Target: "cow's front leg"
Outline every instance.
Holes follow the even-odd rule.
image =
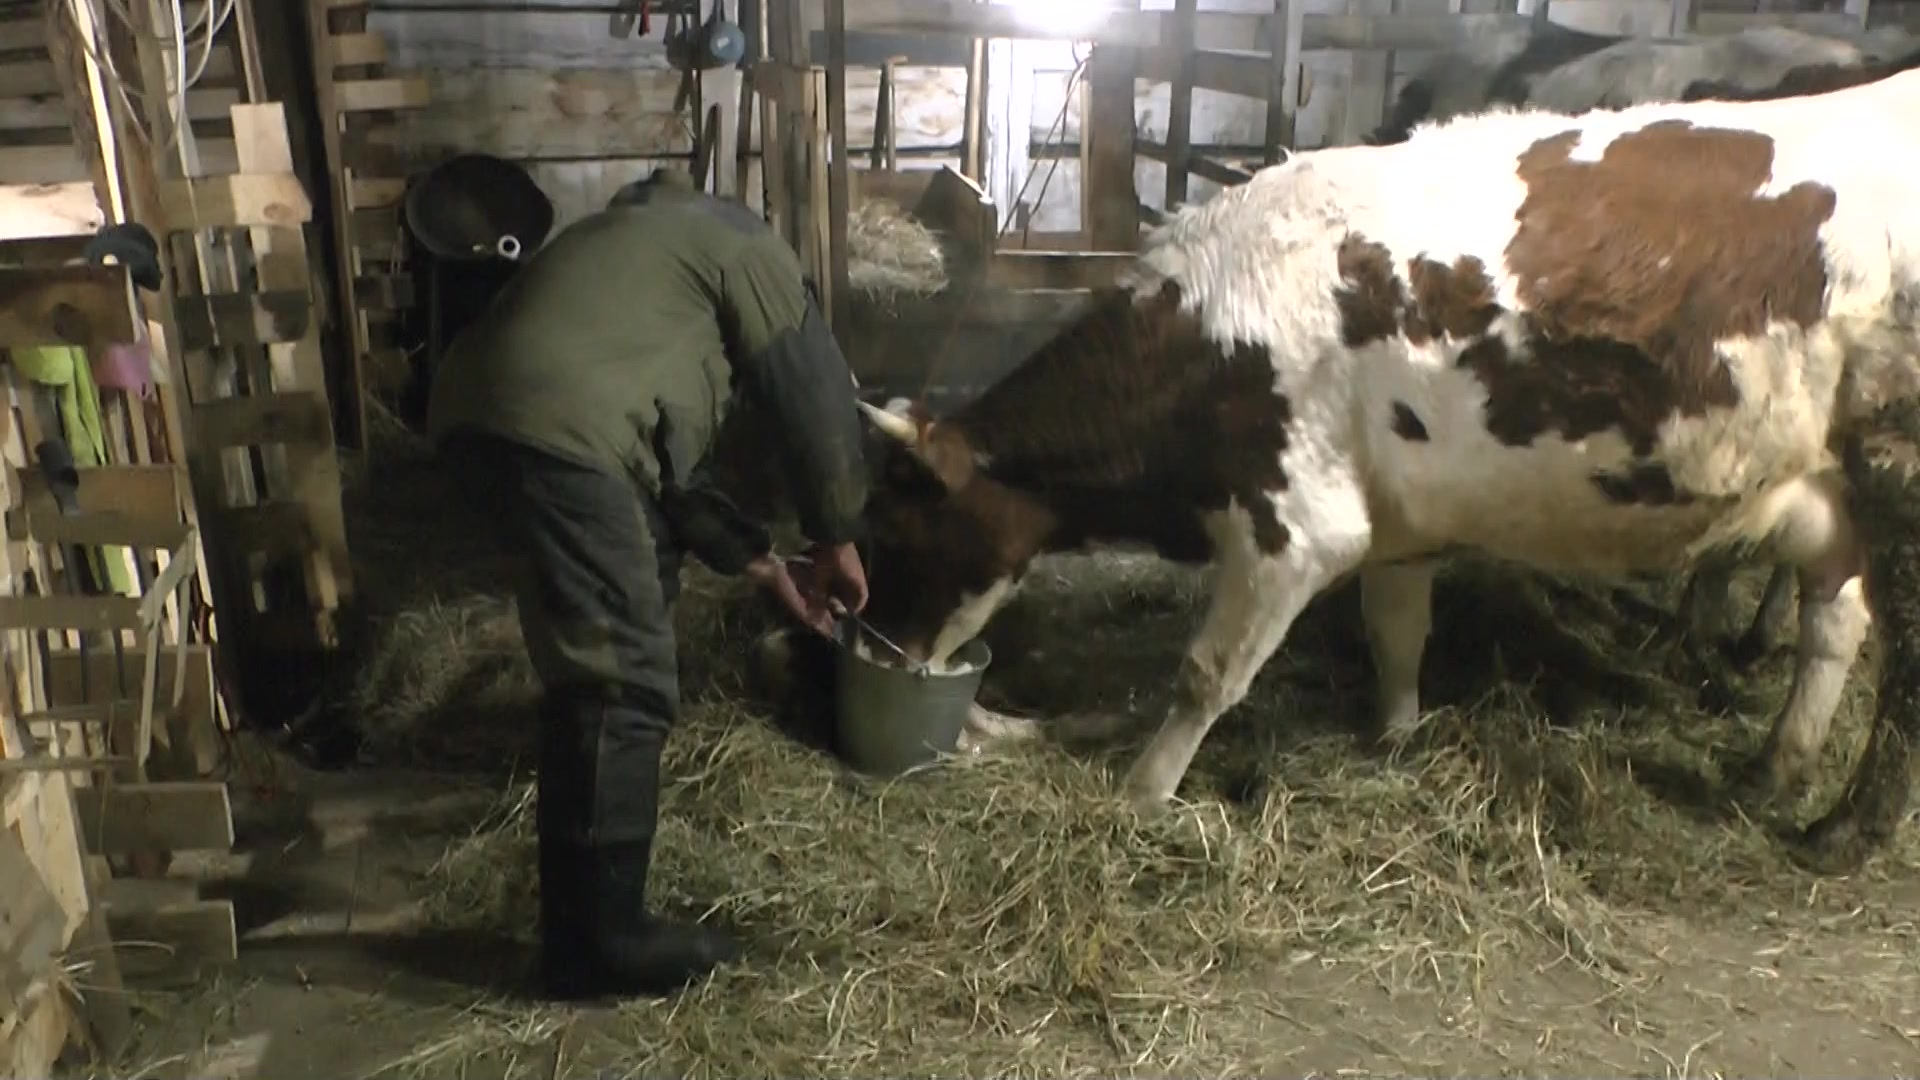
[[[1776,565],[1767,583],[1751,624],[1734,646],[1732,658],[1737,667],[1748,667],[1766,658],[1778,645],[1784,634],[1792,609],[1796,576],[1790,566]]]
[[[1807,486],[1805,495],[1790,508],[1775,539],[1778,549],[1798,570],[1800,625],[1794,676],[1789,693],[1760,756],[1747,769],[1741,785],[1749,798],[1779,798],[1802,782],[1823,747],[1848,676],[1871,622],[1864,589],[1865,555],[1836,476]]]
[[[1243,515],[1235,514],[1233,523],[1219,531],[1221,542],[1209,610],[1182,663],[1170,712],[1128,773],[1125,790],[1135,808],[1147,814],[1159,810],[1173,796],[1211,726],[1223,713],[1243,700],[1255,675],[1284,639],[1289,627],[1312,597],[1358,562],[1364,544],[1358,540],[1339,549],[1295,534],[1281,551],[1264,551],[1256,543]]]
[[[1378,735],[1389,742],[1401,742],[1417,728],[1420,713],[1419,678],[1423,653],[1431,628],[1431,599],[1438,563],[1430,561],[1371,565],[1362,570],[1360,580],[1362,613],[1376,676],[1375,712]]]

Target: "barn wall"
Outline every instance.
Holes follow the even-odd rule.
[[[666,19],[657,17],[647,38],[613,37],[605,0],[546,0],[540,9],[486,11],[372,10],[369,28],[387,37],[394,64],[426,75],[434,92],[429,108],[401,114],[390,135],[416,167],[464,149],[520,160],[555,203],[559,227],[604,204],[617,188],[664,162],[683,161],[691,146],[690,122],[674,114],[682,76],[666,65]],[[1071,71],[1086,51],[1067,42],[995,42],[990,52],[988,187],[1007,222],[1023,202],[1031,230],[1066,234],[1082,228],[1078,110],[1068,109],[1063,131],[1055,129]],[[1299,144],[1308,147],[1350,143],[1378,123],[1391,97],[1429,54],[1408,50],[1393,54],[1317,51],[1305,55],[1312,95],[1299,111]],[[933,168],[959,162],[965,76],[960,66],[901,67],[896,92],[902,169]],[[1196,89],[1191,137],[1195,149],[1256,147],[1264,136],[1265,102]],[[1554,0],[1553,21],[1594,31],[1661,33],[1670,22],[1670,0]],[[1312,13],[1435,13],[1501,10],[1500,0],[1306,0]],[[872,143],[879,72],[873,67],[849,70],[848,141],[858,168]],[[1136,97],[1136,121],[1145,137],[1165,138],[1170,85],[1141,82]],[[1163,165],[1140,158],[1134,176],[1143,203],[1160,208],[1165,184]],[[1200,0],[1201,11],[1270,12],[1272,0]],[[1218,191],[1215,184],[1194,176],[1188,198],[1200,202]],[[748,200],[760,206],[758,163],[750,173]],[[1144,0],[1145,10],[1171,10],[1174,0]],[[723,148],[723,167],[731,168],[731,147]],[[930,39],[912,39],[922,55]]]

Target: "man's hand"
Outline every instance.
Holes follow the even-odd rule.
[[[816,547],[807,555],[811,566],[812,587],[821,602],[837,600],[847,613],[859,614],[868,602],[868,588],[863,565],[852,542],[837,545]]]
[[[759,557],[749,564],[745,571],[746,576],[768,592],[795,618],[823,636],[834,637],[834,616],[822,597],[800,588],[789,571],[786,563],[778,557],[768,554]]]

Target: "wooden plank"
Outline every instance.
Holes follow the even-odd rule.
[[[949,165],[939,170],[928,183],[924,196],[911,208],[913,215],[931,229],[944,233],[951,242],[950,276],[957,278],[979,272],[991,256],[998,230],[996,208],[982,189]]]
[[[234,836],[228,785],[217,781],[176,781],[87,787],[74,791],[83,842],[91,854],[110,855],[138,851],[231,850]]]
[[[330,443],[331,416],[325,397],[318,391],[296,390],[211,401],[193,406],[191,429],[195,440],[208,451],[231,447],[280,444]]]
[[[356,209],[394,206],[400,203],[409,184],[406,178],[366,178],[350,172],[347,180],[348,200],[350,208]]]
[[[924,196],[933,178],[938,174],[938,170],[915,170],[900,172],[866,169],[857,169],[850,172],[850,205],[856,209],[870,199],[887,199],[905,209],[915,206]]]
[[[211,650],[205,644],[187,644],[185,648],[185,672],[178,712],[169,718],[168,736],[171,746],[168,766],[191,771],[189,775],[206,776],[218,766],[222,749],[218,724],[218,691],[213,675]],[[137,701],[143,672],[138,653],[125,656],[124,684],[112,649],[89,650],[85,655],[73,649],[54,649],[46,657],[46,697],[57,708],[90,701],[116,700],[133,709],[133,719],[137,720]],[[171,647],[163,653],[157,669],[156,702],[163,707],[173,699],[175,655]]]
[[[1104,45],[1094,50],[1088,62],[1088,114],[1085,125],[1085,173],[1083,181],[1087,206],[1087,226],[1094,248],[1101,250],[1130,251],[1137,247],[1139,232],[1138,200],[1134,182],[1135,58],[1130,49]]]
[[[174,465],[101,465],[78,469],[79,484],[78,500],[83,511],[108,510],[130,516],[156,520],[177,520],[180,512],[179,472]],[[45,475],[37,470],[21,470],[13,476],[20,493],[20,505],[34,514],[58,513]]]
[[[35,982],[48,975],[55,955],[65,944],[68,916],[27,853],[22,835],[13,828],[0,828],[0,1016],[10,1016]]]
[[[97,346],[135,340],[137,303],[127,271],[123,266],[82,265],[52,267],[0,268],[0,348],[19,348],[43,345]]]
[[[150,978],[156,977],[197,978],[204,976],[206,968],[234,962],[238,956],[238,934],[233,904],[228,900],[195,900],[148,908],[111,905],[107,908],[108,924],[123,975]]]
[[[344,33],[331,36],[328,43],[333,67],[351,67],[387,64],[388,56],[387,38],[380,33]]]
[[[395,115],[393,123],[365,135],[370,144],[400,150],[417,162],[453,153],[482,152],[508,158],[650,156],[691,151],[692,141],[683,118],[673,110],[680,82],[678,73],[667,71],[549,71],[529,69],[437,70],[430,75],[431,100],[422,107]]]
[[[0,146],[0,184],[60,184],[91,180],[91,172],[77,148],[69,144],[45,146]]]
[[[0,1076],[37,1079],[51,1076],[70,1036],[74,1019],[71,1005],[64,994],[42,993],[34,996],[15,1024],[0,1041]]]
[[[423,77],[396,78],[341,81],[335,83],[334,107],[339,113],[415,109],[426,106],[431,100],[430,83]]]
[[[1267,112],[1263,137],[1263,162],[1268,165],[1277,164],[1283,151],[1290,152],[1297,137],[1297,110],[1301,101],[1300,80],[1304,74],[1301,58],[1304,41],[1304,0],[1275,0],[1275,10],[1268,22],[1265,40],[1269,49],[1267,77]]]
[[[246,507],[222,508],[213,512],[210,524],[222,530],[222,536],[231,536],[236,547],[273,556],[302,554],[314,545],[314,531],[311,512],[301,504],[283,501],[271,501]]]
[[[180,230],[218,226],[274,226],[295,227],[312,219],[312,203],[298,175],[286,173],[255,175],[238,174],[190,180],[170,180],[161,182],[161,197],[169,228]]]
[[[0,241],[0,267],[40,267],[80,262],[84,260],[87,247],[93,239],[92,232],[82,234],[38,237]]]
[[[1003,251],[997,253],[988,267],[987,285],[1012,289],[1101,289],[1117,287],[1121,276],[1136,263],[1132,253],[1105,252]]]
[[[229,293],[206,295],[185,295],[178,298],[175,311],[182,346],[188,349],[202,349],[238,345],[267,345],[297,341],[306,335],[312,323],[312,298],[305,290],[274,290],[251,294]]]
[[[1195,63],[1193,39],[1198,0],[1175,0],[1175,18],[1172,28],[1174,39],[1171,45],[1178,57],[1172,81],[1167,126],[1166,148],[1167,152],[1163,201],[1163,207],[1171,211],[1187,202],[1188,188]]]
[[[826,23],[829,55],[825,82],[829,151],[826,188],[828,220],[826,243],[827,247],[831,326],[845,327],[850,303],[848,236],[849,193],[848,189],[847,86],[845,0],[826,0]]]
[[[402,310],[412,307],[416,303],[413,279],[409,276],[399,275],[367,275],[356,277],[355,290],[363,308],[383,308],[389,310]]]
[[[0,261],[13,266],[13,256],[8,250],[23,239],[91,235],[104,224],[106,217],[93,183],[88,180],[48,184],[0,185],[0,236],[5,236],[5,243],[0,243]]]
[[[140,625],[140,602],[136,598],[118,595],[104,596],[62,596],[0,596],[0,629],[62,629],[106,631],[139,629]]]
[[[13,509],[5,514],[8,539],[46,544],[69,544],[87,546],[119,546],[155,550],[171,550],[186,538],[187,527],[177,519],[153,519],[109,511],[72,514],[37,514]]]
[[[645,37],[609,34],[609,3],[602,0],[602,11],[565,12],[548,3],[536,16],[504,7],[462,11],[378,10],[369,13],[366,30],[386,36],[389,44],[389,65],[409,70],[523,66],[548,70],[591,69],[665,70],[669,67],[664,42],[667,21],[656,5],[652,35]]]
[[[1173,47],[1163,46],[1140,50],[1138,76],[1143,80],[1172,83],[1177,79],[1184,58],[1191,57],[1193,86],[1211,91],[1261,99],[1266,99],[1270,59],[1266,54],[1225,52],[1216,50],[1199,50],[1183,51]]]
[[[40,95],[58,95],[63,91],[55,67],[50,59],[0,61],[0,97],[14,97]]]

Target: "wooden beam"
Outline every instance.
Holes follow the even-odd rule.
[[[23,250],[21,244],[45,239],[79,235],[88,238],[105,223],[106,217],[93,181],[87,180],[41,185],[0,185],[0,221],[7,222],[8,239],[0,243],[0,265],[19,265],[15,253]],[[67,260],[38,258],[38,262]]]
[[[217,781],[177,781],[86,787],[75,791],[83,841],[91,854],[108,855],[147,850],[178,851],[231,849],[234,836],[228,785]]]
[[[12,596],[0,597],[0,629],[63,629],[101,631],[135,630],[140,627],[140,602],[136,598],[124,596]]]
[[[1171,45],[1177,58],[1170,90],[1167,129],[1163,206],[1171,211],[1187,201],[1195,62],[1194,31],[1198,0],[1175,0],[1175,18],[1172,28],[1174,39]]]
[[[334,106],[338,112],[357,112],[422,108],[432,101],[430,85],[424,77],[398,78],[342,81],[334,85]]]
[[[1126,271],[1135,264],[1136,258],[1132,253],[1106,252],[999,251],[988,266],[986,284],[995,288],[1060,290],[1099,289],[1115,288]]]
[[[245,446],[330,442],[330,413],[325,396],[316,391],[298,390],[215,400],[194,406],[190,428],[196,442],[208,451]]]
[[[183,522],[146,518],[110,511],[69,514],[35,514],[22,509],[7,511],[5,516],[7,535],[11,540],[50,544],[68,544],[88,546],[117,546],[170,551],[186,538],[188,530]]]
[[[307,333],[312,317],[312,298],[305,290],[274,290],[257,293],[190,294],[179,297],[175,311],[182,347],[189,349],[206,349],[242,345],[269,345],[297,341]]]
[[[403,178],[364,178],[349,171],[347,182],[349,208],[355,209],[397,206],[404,196],[409,181]]]
[[[1135,54],[1129,47],[1098,46],[1088,60],[1088,112],[1082,135],[1087,145],[1085,175],[1081,178],[1087,194],[1089,239],[1096,250],[1131,251],[1138,246],[1139,218],[1134,178],[1135,140]]]
[[[137,340],[137,303],[126,267],[81,265],[0,269],[0,349],[52,345],[100,346]]]
[[[331,36],[330,42],[332,64],[336,67],[353,67],[386,64],[388,57],[388,49],[385,37],[377,33],[348,33]]]
[[[162,975],[184,979],[202,977],[205,968],[234,962],[238,956],[237,928],[233,903],[228,900],[194,900],[149,908],[109,905],[108,924],[123,974],[149,978]]]
[[[1095,9],[1082,18],[1063,18],[1051,11],[1039,13],[1004,5],[975,4],[961,0],[848,0],[848,29],[1034,40],[1089,41],[1099,45],[1153,47],[1173,42],[1173,12]],[[1443,49],[1456,46],[1499,30],[1528,25],[1529,17],[1502,13],[1361,15],[1303,14],[1303,50]],[[1200,11],[1195,21],[1195,43],[1201,49],[1244,50],[1249,42],[1267,41],[1271,15]],[[805,0],[797,6],[807,14],[818,11],[825,0]]]
[[[828,266],[832,285],[829,294],[831,301],[830,326],[846,327],[851,294],[849,283],[848,222],[849,209],[847,132],[845,0],[826,0],[826,23],[829,57],[826,75],[826,101],[830,149],[827,190],[828,206]]]
[[[84,511],[109,511],[154,520],[177,520],[180,510],[179,476],[175,464],[159,465],[100,465],[78,469],[78,499]],[[38,470],[20,470],[13,478],[20,492],[22,508],[36,514],[58,513],[46,476]]]
[[[168,228],[181,231],[211,227],[258,226],[296,227],[310,220],[313,208],[305,188],[297,175],[291,173],[215,176],[189,180],[170,180],[161,182],[161,197]]]
[[[1264,135],[1264,164],[1271,165],[1278,162],[1283,151],[1290,153],[1297,137],[1297,110],[1300,103],[1300,80],[1304,75],[1301,55],[1304,45],[1304,0],[1275,0],[1275,10],[1266,27],[1266,41],[1269,50],[1267,77],[1267,111]]]

